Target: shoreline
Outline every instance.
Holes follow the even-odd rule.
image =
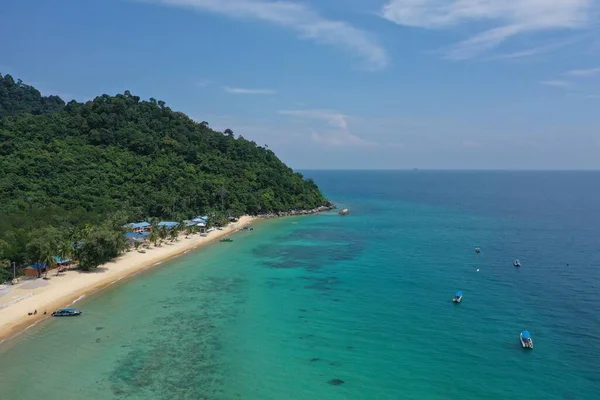
[[[54,270],[49,272],[47,280],[39,279],[25,280],[18,284],[10,287],[10,292],[0,297],[0,344],[14,338],[47,318],[51,318],[50,313],[57,309],[71,305],[116,283],[163,264],[167,261],[188,253],[190,250],[198,249],[236,232],[242,227],[261,219],[257,217],[243,216],[237,222],[232,223],[220,230],[211,231],[206,237],[195,235],[186,240],[184,235],[180,235],[177,242],[152,248],[143,253],[133,250],[125,253],[109,263],[100,266],[95,270],[88,272],[83,272],[76,270],[70,270],[56,277]],[[37,315],[27,315],[34,310],[38,311]],[[47,315],[43,315],[45,310],[49,311]],[[29,284],[34,287],[22,287]]]

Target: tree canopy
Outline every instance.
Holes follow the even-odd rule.
[[[2,252],[0,260],[35,261],[34,250],[28,251],[28,243],[35,242],[36,231],[76,229],[86,224],[101,225],[109,215],[119,211],[129,220],[153,217],[178,220],[216,211],[237,215],[313,208],[325,204],[326,200],[312,180],[306,180],[287,166],[270,150],[240,136],[235,137],[230,129],[223,133],[212,130],[207,122],[197,123],[182,113],[171,110],[165,103],[152,98],[146,102],[128,92],[114,96],[103,95],[84,103],[73,101],[66,104],[57,96],[43,97],[38,90],[13,79],[10,75],[0,76],[0,240]]]

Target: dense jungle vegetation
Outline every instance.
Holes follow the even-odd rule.
[[[118,252],[122,235],[115,235],[124,222],[153,217],[178,221],[201,214],[211,214],[218,220],[224,216],[314,208],[327,202],[313,181],[305,179],[288,167],[270,150],[240,136],[236,137],[232,131],[219,132],[212,130],[207,122],[197,123],[182,113],[171,110],[164,102],[151,99],[144,101],[128,92],[114,96],[103,95],[85,103],[73,101],[66,104],[59,96],[44,97],[33,87],[0,74],[0,261],[6,265],[10,260],[22,265],[43,260],[65,248],[64,244],[83,241],[89,246],[96,240],[98,249],[111,247],[99,261],[112,257]]]

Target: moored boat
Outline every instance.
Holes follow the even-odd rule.
[[[462,299],[463,296],[462,291],[457,291],[459,292],[456,292],[454,297],[453,297],[452,301],[456,303],[460,303]]]
[[[347,208],[345,208],[339,211],[339,215],[343,215],[341,216],[349,214],[349,209]]]
[[[52,312],[51,316],[56,317],[63,317],[78,316],[82,314],[82,313],[83,312],[73,308],[65,308]]]
[[[517,259],[513,261],[513,266],[518,267],[522,266],[521,265],[520,261]]]
[[[521,332],[520,337],[521,344],[523,348],[526,348],[533,349],[533,342],[530,334],[529,331],[525,330]]]
[[[233,242],[233,239],[227,238],[223,239],[221,239],[220,242]]]
[[[476,249],[475,247],[475,251],[477,254],[481,253],[481,250],[478,246]]]

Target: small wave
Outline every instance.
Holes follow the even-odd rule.
[[[86,297],[86,294],[84,294],[80,296],[71,303],[71,305],[76,303]]]
[[[189,251],[190,250],[186,250],[186,252],[185,250],[183,254],[187,254]]]
[[[109,283],[108,286],[110,286],[116,283],[124,278],[125,277],[119,277],[119,278]]]
[[[158,262],[154,264],[152,265],[155,266],[162,264],[162,260],[161,262]]]

